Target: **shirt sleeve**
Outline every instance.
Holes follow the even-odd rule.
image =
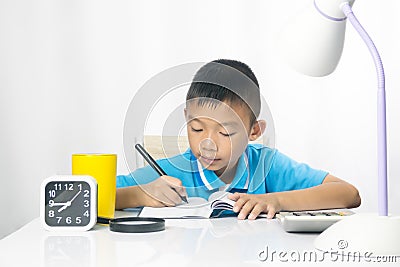
[[[277,192],[302,189],[313,187],[321,184],[328,173],[325,171],[314,169],[306,164],[297,162],[281,153],[277,150],[269,173],[267,177],[267,192]]]
[[[188,149],[184,154],[180,154],[169,158],[160,159],[156,160],[158,164],[167,174],[167,175],[181,179],[184,186],[192,185],[192,173],[190,161],[190,152]],[[118,175],[116,178],[116,184],[117,188],[131,186],[146,184],[151,182],[155,180],[161,176],[150,166],[148,165],[137,169],[131,173],[127,175]]]
[[[127,175],[118,175],[116,178],[116,187],[118,188],[143,184],[146,184],[153,181],[159,177],[159,176],[156,171],[149,166],[145,166],[147,167],[140,168],[131,173]]]

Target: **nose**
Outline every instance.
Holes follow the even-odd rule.
[[[199,144],[199,149],[202,155],[209,157],[214,157],[216,152],[217,152],[217,147],[214,141],[210,138],[204,138]]]

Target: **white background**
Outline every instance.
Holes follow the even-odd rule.
[[[335,73],[325,78],[310,78],[296,73],[284,65],[276,48],[277,35],[287,19],[313,0],[259,0],[245,1],[195,0],[89,1],[77,0],[59,1],[0,0],[0,239],[39,215],[39,185],[44,178],[57,173],[70,173],[71,154],[79,152],[102,152],[118,154],[118,174],[127,173],[124,161],[122,139],[125,113],[132,98],[143,83],[161,71],[179,64],[225,58],[241,60],[251,66],[257,76],[274,118],[276,135],[276,148],[295,159],[329,171],[333,174],[354,184],[360,190],[363,202],[360,211],[377,211],[376,121],[376,83],[375,70],[367,49],[352,27],[348,25],[343,56]],[[388,156],[390,195],[390,212],[398,215],[400,211],[400,119],[400,79],[399,68],[400,26],[398,13],[400,2],[396,0],[375,1],[365,0],[354,3],[354,11],[375,41],[383,60],[387,77]]]

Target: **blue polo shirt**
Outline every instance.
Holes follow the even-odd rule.
[[[179,178],[186,189],[189,197],[201,197],[207,199],[213,193],[219,190],[223,190],[231,192],[243,192],[251,194],[260,194],[309,188],[321,184],[328,173],[324,171],[314,169],[303,163],[299,163],[295,161],[276,150],[257,144],[249,144],[247,148],[239,159],[235,176],[231,184],[226,184],[212,171],[203,168],[193,154],[190,149],[183,153],[173,157],[157,160],[157,162],[169,176]],[[117,176],[117,187],[124,187],[145,184],[155,180],[160,176],[149,166],[138,169],[127,175],[121,175]]]

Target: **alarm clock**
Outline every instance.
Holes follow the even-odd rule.
[[[96,224],[97,218],[97,182],[93,177],[86,175],[56,175],[45,179],[41,184],[40,197],[40,216],[41,222],[44,228],[51,231],[57,230],[62,230],[85,231],[90,229]]]

